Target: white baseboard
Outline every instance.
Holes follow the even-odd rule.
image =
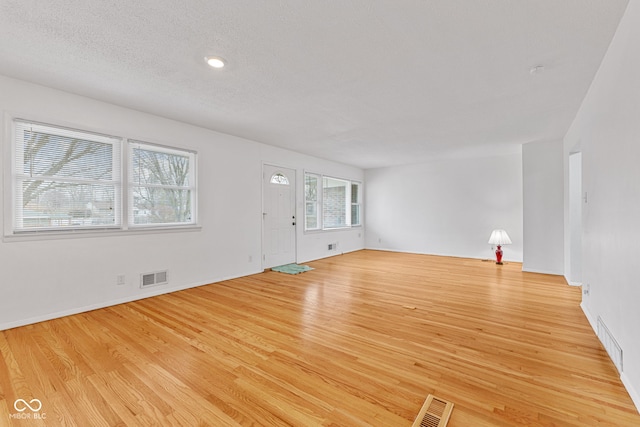
[[[60,311],[24,319],[17,320],[0,324],[0,331],[28,325],[54,319],[77,314],[107,307],[139,300],[201,286],[264,272],[260,270],[254,272],[233,276],[219,278],[201,283],[194,283],[171,287],[170,288],[164,287],[155,288],[144,293],[98,303],[80,307],[76,307]]]
[[[457,258],[472,259],[483,260],[487,258],[483,258],[468,256],[457,255],[445,254],[440,254],[424,252],[393,249],[378,247],[366,247],[365,250],[379,251],[384,252],[403,253],[410,254],[423,255],[443,257]],[[519,261],[513,261],[505,259],[504,260],[505,263],[510,262],[519,263]],[[491,259],[492,262],[496,260]]]
[[[597,338],[597,324],[596,319],[594,319],[584,303],[584,302],[585,301],[581,302],[580,306],[594,332]]]
[[[640,414],[640,395],[636,389],[633,386],[628,378],[624,372],[621,372],[620,378],[624,386],[631,398],[635,406]],[[580,305],[580,306],[594,332],[597,338],[597,323],[583,302]]]
[[[555,271],[547,270],[533,269],[527,268],[523,266],[522,271],[524,272],[542,274],[563,276],[563,274],[564,273]]]
[[[636,389],[633,386],[628,378],[624,372],[620,376],[622,382],[630,396],[637,410],[640,414],[640,395]]]
[[[583,285],[583,283],[582,282],[572,281],[569,278],[566,274],[563,275],[568,285],[573,286],[574,286],[578,287]]]
[[[298,263],[304,263],[329,258],[359,251],[364,250],[364,248],[359,248],[355,249],[333,253],[309,259],[304,259],[296,261]]]

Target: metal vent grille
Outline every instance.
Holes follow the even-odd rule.
[[[447,424],[453,408],[453,403],[433,396],[434,395],[429,395],[427,398],[413,424],[412,427],[445,427]]]
[[[166,271],[162,271],[155,274],[155,280],[156,284],[162,283],[166,283],[167,281],[167,273]]]
[[[160,272],[146,273],[141,275],[141,288],[157,285],[164,284],[168,283],[168,278],[167,271],[158,271]]]
[[[598,316],[597,321],[597,334],[604,347],[614,364],[617,369],[621,374],[623,371],[623,353],[622,349],[609,330],[605,324],[600,316]]]

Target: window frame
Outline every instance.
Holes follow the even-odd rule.
[[[126,223],[129,229],[192,226],[197,224],[197,152],[190,150],[156,144],[151,143],[139,140],[127,139],[127,152],[128,156],[127,163],[128,176],[127,183],[127,200]],[[191,221],[185,222],[176,222],[154,223],[136,224],[134,212],[134,192],[133,187],[144,187],[174,190],[186,190],[190,191]],[[155,184],[149,184],[143,185],[133,182],[134,154],[134,149],[143,147],[147,147],[141,149],[167,154],[188,157],[190,165],[188,175],[189,186]]]
[[[38,233],[61,232],[95,231],[107,229],[115,230],[120,228],[122,224],[121,182],[121,159],[122,138],[116,136],[57,125],[41,123],[37,121],[15,118],[11,120],[12,133],[9,142],[11,146],[10,167],[10,178],[8,183],[11,187],[10,214],[9,213],[11,234],[17,235]],[[40,181],[64,184],[68,184],[70,189],[73,185],[100,186],[111,189],[113,197],[112,204],[109,208],[113,212],[112,216],[113,223],[93,225],[81,224],[72,225],[44,226],[30,228],[24,226],[25,213],[26,209],[18,206],[20,198],[19,192],[24,181]],[[24,133],[30,131],[43,135],[49,135],[54,137],[54,145],[56,140],[76,140],[110,146],[111,156],[110,161],[111,175],[110,179],[105,179],[59,174],[65,167],[64,162],[59,170],[49,175],[42,173],[29,174],[24,172],[25,156]],[[92,164],[86,164],[88,168],[99,166]],[[70,210],[76,207],[68,204]],[[71,217],[67,216],[67,221],[71,222]],[[93,204],[96,200],[88,202]]]
[[[362,226],[362,192],[361,190],[362,186],[361,182],[355,181],[351,181],[351,193],[350,202],[351,208],[350,212],[351,218],[351,227],[358,227]],[[353,221],[353,211],[354,207],[357,207],[357,213],[358,223],[354,224]],[[355,185],[357,188],[356,196],[356,200],[354,203],[353,196],[353,188]]]
[[[279,185],[290,186],[290,183],[287,177],[283,173],[278,171],[273,174],[272,175],[270,179],[270,184]]]
[[[317,179],[318,187],[316,196],[317,200],[307,200],[307,195],[306,188],[303,187],[303,196],[305,201],[304,216],[304,233],[310,233],[325,232],[345,230],[362,227],[363,226],[362,213],[362,191],[363,185],[361,181],[349,179],[307,171],[304,171],[305,185],[306,187],[307,177],[313,177]],[[345,221],[347,225],[341,226],[334,226],[328,227],[325,225],[324,204],[324,185],[325,179],[346,182],[345,206],[346,214]],[[358,188],[359,224],[352,224],[352,202],[351,195],[353,185],[357,185]],[[307,228],[307,205],[314,202],[317,216],[317,228]]]
[[[304,232],[313,231],[322,231],[322,207],[321,203],[322,183],[322,175],[306,172],[304,174],[304,182],[303,193],[305,205],[304,210]],[[309,176],[316,180],[316,186],[315,199],[307,199],[307,177]],[[309,206],[313,206],[313,210],[315,211],[315,215],[316,227],[308,227],[308,210]]]
[[[350,228],[351,226],[350,206],[351,194],[351,182],[348,180],[327,176],[323,176],[322,181],[322,191],[321,195],[322,199],[322,230],[332,230]],[[344,224],[334,225],[329,226],[327,220],[330,215],[327,213],[327,209],[331,208],[326,205],[328,202],[325,197],[325,192],[332,188],[344,188],[344,199],[339,201],[338,208],[339,209],[344,211],[343,216],[343,220]],[[328,185],[330,184],[338,184],[336,185]]]
[[[198,152],[187,148],[146,142],[142,139],[130,139],[120,134],[93,128],[75,123],[69,123],[22,114],[4,113],[4,137],[2,142],[3,162],[2,186],[4,194],[2,198],[4,215],[2,241],[7,242],[37,240],[62,239],[85,237],[114,236],[118,235],[197,231],[201,230],[198,220],[198,170],[197,166]],[[18,197],[18,189],[16,176],[19,172],[17,161],[17,142],[18,122],[31,123],[50,129],[62,129],[67,131],[118,139],[118,149],[114,151],[112,161],[119,164],[119,170],[113,180],[117,182],[114,197],[115,223],[101,226],[54,227],[27,229],[18,229],[15,222]],[[192,156],[193,166],[191,187],[192,191],[191,221],[187,223],[152,224],[142,227],[130,224],[130,210],[134,207],[129,201],[129,177],[131,164],[130,145],[132,141],[179,152],[188,152]]]

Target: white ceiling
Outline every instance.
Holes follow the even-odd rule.
[[[0,0],[0,74],[7,75],[280,147],[365,168],[420,162],[433,156],[492,153],[533,141],[562,138],[575,116],[626,7],[627,0],[125,0]],[[204,55],[221,55],[229,64],[221,71],[205,66]],[[541,63],[544,73],[532,76],[528,70]]]

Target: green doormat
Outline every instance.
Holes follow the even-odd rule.
[[[271,268],[272,271],[275,271],[288,274],[297,274],[312,270],[314,269],[306,265],[290,264],[280,266]]]

